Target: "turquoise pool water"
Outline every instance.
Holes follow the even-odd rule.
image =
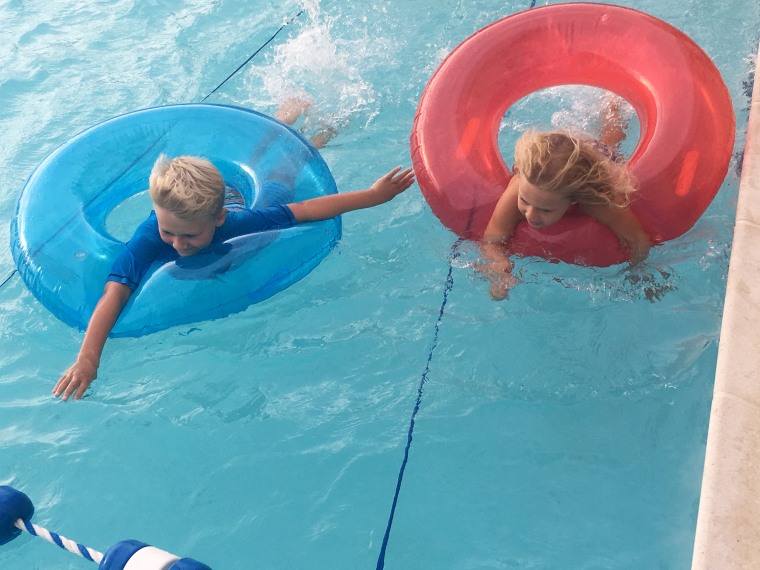
[[[220,568],[377,568],[421,381],[429,365],[383,563],[387,569],[689,568],[738,181],[736,159],[716,200],[688,235],[653,250],[644,279],[634,283],[621,268],[587,269],[527,260],[520,265],[524,282],[506,302],[494,303],[471,267],[476,251],[465,246],[453,262],[451,290],[446,282],[454,237],[433,217],[416,186],[388,205],[344,216],[344,237],[336,250],[308,277],[271,299],[226,319],[110,342],[90,398],[65,405],[49,396],[56,379],[74,359],[83,335],[52,318],[17,278],[7,242],[17,196],[28,174],[45,155],[76,132],[114,115],[153,105],[200,100],[302,8],[303,12],[208,101],[246,105],[271,114],[279,98],[304,88],[318,103],[310,125],[334,124],[341,133],[323,153],[342,191],[365,187],[395,164],[409,164],[408,136],[419,94],[444,55],[479,27],[531,5],[526,2],[280,2],[178,1],[6,2],[1,4],[0,139],[0,279],[12,276],[0,290],[0,482],[26,491],[38,509],[33,521],[102,551],[121,539],[135,538]],[[649,12],[685,31],[715,59],[732,95],[737,117],[737,156],[743,147],[751,59],[757,48],[760,6],[697,0],[669,4],[641,0],[620,3]],[[28,536],[0,548],[0,568],[80,569],[95,566]],[[592,95],[572,90],[542,96],[542,115],[557,105],[582,119]],[[533,118],[530,107],[504,122],[507,130]],[[114,231],[128,232],[128,215]]]

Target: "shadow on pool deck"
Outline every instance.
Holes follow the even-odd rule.
[[[692,566],[693,570],[760,569],[760,81],[755,81],[750,111],[722,324],[702,486]],[[754,69],[760,69],[760,51]]]

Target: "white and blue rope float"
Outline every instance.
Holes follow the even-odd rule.
[[[33,503],[25,494],[9,486],[0,486],[0,546],[9,542],[25,531],[32,535],[37,536],[61,548],[98,564],[99,570],[212,570],[209,566],[190,558],[183,558],[136,540],[123,540],[111,546],[105,554],[92,549],[32,523],[31,519],[34,513]]]

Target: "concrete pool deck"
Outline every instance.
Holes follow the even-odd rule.
[[[693,570],[760,569],[760,84],[756,73],[750,110],[721,331],[698,518],[692,566]],[[760,50],[755,61],[755,70],[760,69]]]

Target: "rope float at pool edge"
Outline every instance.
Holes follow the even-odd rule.
[[[22,530],[47,541],[71,553],[98,564],[99,570],[212,570],[209,566],[190,558],[182,558],[137,540],[125,540],[112,545],[105,554],[92,549],[32,523],[31,519],[35,508],[27,495],[9,486],[0,486],[0,545],[6,544],[20,535]]]

